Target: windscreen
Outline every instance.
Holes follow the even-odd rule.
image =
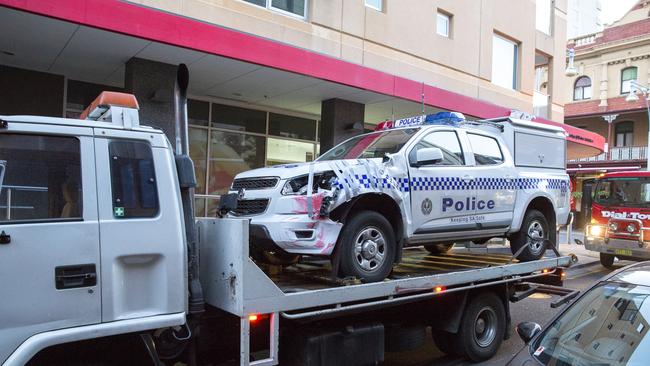
[[[650,288],[631,284],[608,282],[604,282],[590,290],[550,325],[531,346],[531,352],[536,359],[544,365],[562,366],[625,365],[647,365],[650,358],[650,339],[647,335],[650,328]]]
[[[628,177],[630,178],[611,178],[603,179],[598,182],[594,191],[594,202],[602,205],[613,206],[650,208],[650,178]]]
[[[376,132],[358,136],[348,140],[334,147],[322,155],[317,161],[322,161],[346,159],[359,159],[382,158],[387,154],[392,154],[398,152],[411,138],[418,130],[418,128],[410,128],[408,129],[399,129],[387,131]]]

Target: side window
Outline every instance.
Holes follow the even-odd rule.
[[[436,131],[424,136],[409,153],[409,162],[415,162],[417,151],[422,148],[428,148],[435,147],[440,148],[443,154],[443,161],[437,165],[446,165],[453,166],[464,165],[464,159],[462,149],[456,133],[452,131]]]
[[[0,178],[4,177],[0,182],[0,223],[13,223],[43,221],[52,221],[72,219],[78,220],[82,219],[82,199],[80,143],[78,139],[73,137],[48,136],[13,134],[0,134]]]
[[[109,154],[111,161],[112,197],[113,201],[113,215],[117,218],[143,218],[157,216],[159,207],[157,189],[152,152],[150,145],[146,142],[128,141],[119,141],[115,140],[109,143]]]
[[[486,136],[468,133],[467,135],[469,139],[476,163],[476,165],[497,165],[503,163],[504,160],[502,152],[496,139]]]

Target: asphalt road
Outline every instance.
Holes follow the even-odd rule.
[[[457,358],[449,357],[440,352],[429,337],[426,344],[416,351],[397,353],[386,353],[386,360],[384,366],[399,366],[462,365],[476,365]],[[549,295],[534,294],[530,297],[517,303],[511,304],[511,311],[513,327],[520,322],[527,321],[533,321],[543,325],[559,311],[563,311],[564,307],[553,309],[549,306],[553,298]],[[567,279],[564,287],[582,290],[589,287],[596,281],[611,271],[601,266],[599,262],[591,258],[591,262],[576,268],[572,268],[567,271]],[[513,329],[511,338],[503,343],[497,355],[488,361],[478,364],[483,366],[504,365],[525,345]],[[620,262],[619,267],[629,263],[627,262]]]

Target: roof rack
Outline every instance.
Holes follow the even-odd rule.
[[[463,122],[463,124],[471,125],[476,126],[487,126],[492,127],[497,129],[501,132],[504,132],[504,126],[491,120],[478,120],[476,121],[468,120]],[[507,117],[505,118],[499,120],[503,122],[510,120]]]

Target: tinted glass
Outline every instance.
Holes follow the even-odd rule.
[[[643,286],[615,283],[601,283],[592,289],[571,306],[541,334],[531,346],[531,351],[538,361],[545,365],[647,365],[650,358],[647,334],[650,327],[649,319],[650,315],[650,288]]]
[[[190,157],[194,163],[195,173],[197,181],[197,186],[195,190],[195,194],[205,194],[207,165],[207,155],[208,133],[207,129],[193,128],[189,128]]]
[[[616,206],[633,207],[650,207],[650,179],[634,177],[635,178],[614,178],[604,179],[599,181],[594,192],[594,201],[599,204]]]
[[[493,165],[500,164],[504,161],[503,156],[498,143],[496,139],[481,135],[471,134],[467,134],[474,156],[477,165]]]
[[[245,1],[249,3],[250,3],[261,6],[265,7],[266,5],[266,0],[243,0]]]
[[[437,131],[429,134],[422,138],[411,151],[409,155],[409,162],[415,162],[417,157],[417,150],[424,148],[428,148],[435,147],[440,148],[443,154],[443,161],[437,165],[464,165],[464,159],[461,146],[456,133],[452,131]]]
[[[187,103],[188,113],[188,122],[190,125],[207,126],[209,119],[209,110],[210,106],[208,102],[200,101],[189,99]]]
[[[409,141],[418,130],[416,127],[411,129],[401,129],[371,133],[358,136],[348,140],[336,146],[325,153],[317,160],[322,161],[328,160],[351,159],[382,158],[387,154],[396,153]]]
[[[77,138],[65,137],[7,134],[0,134],[0,162],[4,162],[4,179],[0,188],[0,222],[12,222],[60,219],[80,219],[82,215],[82,195],[80,157],[80,146]]]
[[[245,132],[266,133],[266,112],[231,106],[227,106],[219,104],[212,104],[212,127],[235,130]]]
[[[316,121],[302,118],[278,114],[270,113],[269,116],[269,134],[277,136],[291,138],[307,140],[314,140],[316,135]]]
[[[289,12],[301,16],[305,16],[305,0],[271,0],[271,6],[274,8]]]
[[[265,138],[261,136],[246,135],[219,131],[212,131],[211,138],[209,171],[210,171],[208,194],[215,195],[223,194],[227,192],[236,174],[249,170],[265,166]]]
[[[111,161],[111,171],[113,206],[113,213],[115,218],[136,218],[157,216],[158,210],[158,199],[153,157],[150,145],[144,142],[124,141],[112,141],[109,145],[109,154]]]

